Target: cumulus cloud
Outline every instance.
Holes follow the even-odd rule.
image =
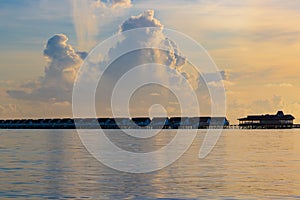
[[[162,29],[163,27],[163,26],[160,21],[154,18],[154,10],[149,10],[137,16],[132,16],[124,22],[123,23],[120,27],[120,32],[123,32],[131,29],[149,27],[157,27]]]
[[[48,65],[45,69],[45,75],[44,82],[52,82],[53,78],[56,82],[58,77],[60,77],[60,80],[65,83],[73,83],[74,74],[77,70],[78,66],[82,60],[82,53],[77,53],[71,45],[67,44],[68,39],[66,35],[62,34],[57,34],[48,40],[46,48],[44,51],[44,55],[48,61]]]
[[[134,76],[130,76],[133,80],[137,78],[141,80],[148,80],[150,76],[152,80],[168,80],[169,85],[178,88],[185,88],[188,83],[201,98],[206,100],[201,102],[204,107],[210,108],[209,103],[209,95],[205,86],[200,88],[199,83],[201,79],[204,86],[206,84],[199,73],[186,59],[182,54],[178,45],[164,34],[164,27],[160,21],[154,17],[154,10],[148,10],[136,16],[132,16],[123,22],[119,28],[119,33],[123,36],[121,40],[116,43],[109,51],[107,57],[117,59],[112,62],[106,70],[102,79],[99,83],[99,93],[97,102],[105,102],[99,110],[103,111],[105,107],[110,107],[110,98],[114,87],[124,74],[131,71],[136,66],[144,66],[144,70],[138,70]],[[168,104],[168,102],[177,102],[176,98],[170,91],[166,91],[161,88],[153,86],[156,89],[146,89],[139,95],[145,98],[141,98],[135,97],[135,104],[138,105],[135,109],[145,110],[139,113],[147,113],[150,100],[153,104],[157,101],[175,112],[180,111],[178,104]],[[215,79],[216,74],[203,74],[209,82],[216,82],[221,81]],[[186,99],[192,98],[188,91],[183,89],[179,92],[184,93]],[[137,50],[123,54],[128,47],[138,47]],[[148,63],[153,63],[158,64],[154,71]],[[103,61],[97,67],[110,63],[109,59],[107,62]],[[225,79],[225,72],[222,72],[221,79]],[[125,83],[123,92],[126,88],[131,83]],[[196,110],[191,104],[191,113]],[[120,110],[123,105],[120,97]],[[134,29],[139,29],[134,32],[129,32]],[[150,70],[146,69],[148,65]]]
[[[28,83],[24,85],[22,90],[11,90],[7,91],[10,97],[19,99],[34,100],[41,100],[64,101],[70,101],[72,89],[75,77],[84,57],[87,55],[85,52],[76,52],[74,48],[68,43],[68,39],[66,35],[62,34],[57,34],[50,38],[47,43],[46,47],[44,51],[44,55],[48,63],[45,69],[45,75],[39,80],[34,82]]]
[[[185,75],[182,68],[186,63],[186,59],[180,52],[178,47],[176,43],[166,37],[163,32],[163,26],[160,21],[154,18],[154,10],[149,10],[137,16],[133,16],[123,22],[120,26],[119,31],[121,34],[128,30],[140,28],[146,28],[135,33],[129,34],[124,34],[124,40],[120,41],[117,45],[111,48],[108,56],[111,57],[122,55],[124,50],[128,47],[139,47],[139,49],[133,52],[128,53],[124,56],[115,61],[114,66],[110,66],[113,70],[110,71],[116,75],[115,73],[123,73],[118,69],[123,68],[123,71],[130,70],[132,67],[148,63],[155,63],[170,67],[170,68],[175,69],[181,72]],[[167,51],[164,51],[156,48],[161,48]],[[146,29],[152,27],[157,29]],[[154,48],[148,48],[150,47],[156,47]]]
[[[153,27],[157,29],[147,29],[139,31],[138,34],[127,34],[125,40],[118,44],[111,52],[112,54],[119,53],[119,49],[124,49],[123,46],[130,45],[135,46],[139,46],[141,50],[138,53],[141,55],[134,55],[138,58],[142,58],[144,63],[150,62],[150,61],[168,66],[179,69],[182,66],[186,64],[186,60],[180,52],[178,47],[175,42],[166,37],[163,32],[163,26],[159,20],[154,17],[154,10],[148,10],[143,13],[139,15],[131,17],[125,21],[120,25],[119,32],[121,33],[132,29],[143,28],[149,28]],[[150,46],[157,47],[157,46],[168,50],[164,52],[162,50],[150,49],[145,50],[142,48],[147,48]]]

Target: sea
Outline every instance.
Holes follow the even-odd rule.
[[[199,150],[206,134],[204,130],[199,130],[190,148],[175,162],[157,171],[145,173],[129,173],[116,170],[104,165],[90,154],[82,143],[76,130],[0,130],[0,199],[147,199],[170,199],[174,200],[181,199],[296,199],[300,199],[300,130],[295,129],[287,130],[237,130],[224,130],[212,151],[204,158],[199,158]],[[164,130],[157,135],[149,138],[151,148],[161,148],[177,135],[176,130]],[[128,137],[121,137],[117,130],[112,130],[107,133],[111,137],[113,142],[122,144],[122,148],[132,151],[142,151],[141,146],[132,144]],[[146,138],[141,143],[147,144]],[[176,145],[181,146],[180,142]],[[143,149],[147,151],[151,149]]]

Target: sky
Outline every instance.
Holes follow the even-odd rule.
[[[226,116],[233,123],[237,123],[236,119],[251,114],[276,113],[278,109],[296,116],[296,122],[300,122],[300,85],[299,75],[300,71],[300,2],[289,0],[285,1],[273,0],[260,1],[256,0],[235,1],[231,0],[144,0],[115,0],[103,1],[89,0],[85,1],[75,0],[63,0],[59,1],[47,0],[1,0],[0,8],[0,118],[30,118],[63,117],[72,116],[72,105],[71,96],[73,84],[79,68],[88,54],[96,45],[115,34],[124,31],[124,27],[134,27],[153,26],[163,29],[172,29],[183,33],[192,38],[204,47],[224,76],[222,81],[225,86],[226,96]],[[179,58],[172,58],[175,64],[170,65],[170,70],[180,74],[189,74],[187,79],[194,83],[197,77],[184,66],[189,64],[179,62]],[[159,32],[160,40],[151,35],[152,42],[166,43],[167,38]],[[180,47],[170,42],[166,48],[180,51]],[[165,90],[157,87],[157,94],[151,96],[163,96]],[[153,93],[153,89],[146,88],[142,96],[148,93]],[[158,78],[167,71],[161,70],[156,72]],[[159,58],[169,55],[158,52]],[[159,60],[160,63],[166,64],[168,60]],[[153,98],[151,102],[159,101],[159,98]],[[115,69],[120,69],[121,65],[116,64]],[[162,103],[170,106],[170,102],[166,101]],[[142,52],[134,56],[144,55]],[[137,110],[134,114],[139,115]],[[144,105],[149,106],[149,102]]]

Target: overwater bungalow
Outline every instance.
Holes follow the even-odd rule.
[[[139,128],[146,127],[151,123],[151,119],[148,117],[138,117],[136,118],[132,118],[133,125],[135,128]]]
[[[189,117],[171,117],[170,120],[170,125],[172,129],[185,128],[191,128],[191,125],[189,121]]]
[[[109,118],[98,118],[97,121],[98,119],[99,126],[103,129],[108,129],[109,127],[108,122]]]
[[[150,126],[154,129],[169,129],[171,125],[170,121],[168,117],[154,117],[151,122]]]
[[[61,119],[60,122],[61,126],[65,129],[70,129],[75,128],[74,119],[68,118],[63,118],[65,119]]]
[[[226,117],[193,117],[189,119],[189,121],[193,129],[206,129],[210,127],[213,128],[223,128],[227,126],[229,126],[229,122]]]
[[[114,118],[114,120],[118,128],[123,129],[128,129],[133,126],[133,122],[129,119],[131,118],[121,117],[119,118]]]

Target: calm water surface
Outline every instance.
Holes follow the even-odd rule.
[[[104,166],[90,155],[81,143],[76,131],[64,130],[0,130],[0,199],[110,199],[300,199],[300,130],[287,130],[263,131],[227,130],[223,132],[221,137],[213,151],[204,159],[198,159],[199,150],[205,134],[200,130],[190,149],[174,164],[157,172],[142,174],[131,174],[119,172]],[[157,149],[165,145],[175,135],[175,131],[166,131],[151,140],[148,145],[144,141],[140,143],[148,147],[144,150],[141,145],[133,144],[124,137],[120,137],[112,131],[111,133],[112,140],[133,151],[145,150],[149,147]]]

